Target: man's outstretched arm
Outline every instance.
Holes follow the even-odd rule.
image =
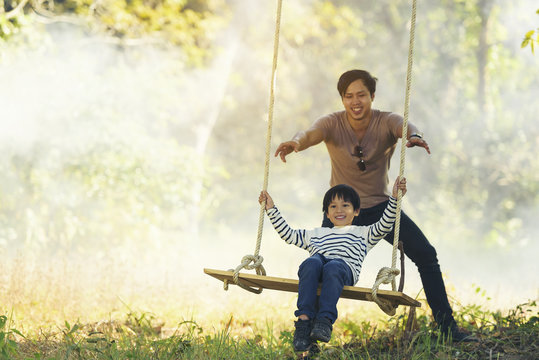
[[[419,131],[417,127],[411,123],[408,123],[408,129],[407,133],[408,137],[406,145],[408,147],[413,147],[415,146],[422,147],[426,150],[429,155],[430,153],[430,149],[428,144],[423,137],[423,134]],[[402,139],[402,127],[397,130],[397,136]]]
[[[298,152],[304,150],[321,142],[324,138],[323,132],[319,129],[310,129],[310,130],[298,132],[292,139],[292,140],[281,143],[276,150],[275,157],[279,156],[283,162],[286,162],[286,156],[293,152]]]

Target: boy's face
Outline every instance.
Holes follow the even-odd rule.
[[[351,225],[354,218],[356,216],[359,214],[359,209],[355,210],[351,202],[345,201],[341,198],[333,198],[328,207],[327,214],[328,219],[336,226],[344,226]]]

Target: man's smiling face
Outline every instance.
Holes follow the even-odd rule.
[[[371,109],[372,103],[374,99],[374,94],[371,95],[368,89],[360,78],[350,84],[342,97],[342,101],[349,121],[360,121],[364,119],[370,119],[372,110]]]

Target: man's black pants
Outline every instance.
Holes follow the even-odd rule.
[[[406,256],[408,256],[417,267],[420,275],[428,303],[432,310],[435,320],[442,329],[446,329],[454,324],[454,320],[451,307],[448,301],[447,295],[438,260],[436,251],[416,224],[401,210],[399,239],[403,244],[403,249]],[[389,201],[386,201],[370,208],[361,209],[359,216],[355,217],[352,225],[368,226],[378,221],[381,217]],[[334,227],[331,222],[325,215],[322,227]],[[394,237],[394,230],[384,238],[392,245]]]

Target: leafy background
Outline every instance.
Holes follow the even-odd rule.
[[[220,0],[133,1],[109,0],[101,1],[4,1],[0,10],[0,242],[0,292],[4,311],[38,303],[52,306],[61,298],[63,309],[40,315],[46,319],[95,311],[107,313],[126,304],[154,309],[165,304],[173,311],[211,312],[216,303],[233,309],[240,302],[260,300],[235,288],[225,294],[218,283],[202,274],[202,267],[233,268],[254,249],[259,211],[257,200],[262,183],[275,13],[274,1]],[[524,36],[538,25],[534,1],[440,0],[421,3],[418,8],[410,119],[423,130],[433,152],[430,156],[418,149],[407,150],[406,171],[410,189],[403,206],[436,247],[453,301],[477,302],[478,289],[484,289],[492,306],[509,306],[538,297],[537,232],[539,176],[538,57],[520,46]],[[342,108],[335,84],[343,70],[365,68],[379,78],[375,107],[402,113],[409,33],[410,3],[396,0],[350,2],[313,0],[283,4],[272,149],[322,115]],[[329,162],[323,145],[290,157],[286,165],[271,158],[269,190],[293,227],[319,226],[322,196],[329,183]],[[269,275],[293,276],[305,252],[284,245],[266,223],[261,253]],[[369,287],[378,269],[390,263],[390,246],[380,245],[368,256],[360,284]],[[407,289],[414,297],[422,288],[413,264],[407,262]],[[294,303],[294,296],[270,293],[261,297],[273,305]],[[394,157],[392,178],[398,173],[398,157]]]

